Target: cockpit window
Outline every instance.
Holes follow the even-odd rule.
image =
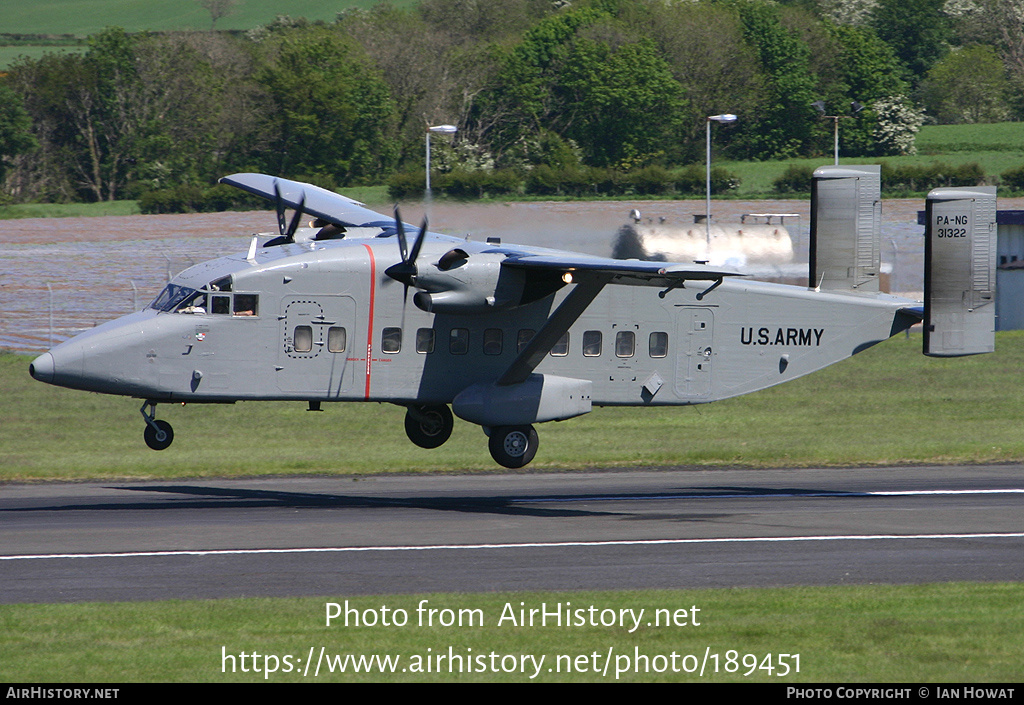
[[[174,309],[176,313],[189,313],[191,314],[206,313],[207,305],[207,294],[202,291],[198,291],[187,297]]]
[[[230,275],[209,283],[209,288],[211,291],[230,292],[232,291],[232,279]]]
[[[259,298],[257,294],[236,294],[234,300],[234,316],[258,316],[258,300]]]
[[[198,293],[196,289],[174,284],[168,284],[158,296],[150,305],[150,307],[157,310],[166,312],[175,310],[182,302],[193,297]]]

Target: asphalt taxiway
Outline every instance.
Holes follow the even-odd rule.
[[[0,603],[105,601],[258,596],[405,594],[425,592],[665,588],[1024,580],[1024,465],[847,469],[727,470],[662,469],[567,473],[338,477],[0,485]]]

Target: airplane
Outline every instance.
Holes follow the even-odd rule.
[[[169,423],[155,417],[158,403],[232,403],[242,400],[300,400],[316,411],[327,401],[388,402],[406,407],[405,432],[416,446],[436,449],[449,440],[456,416],[483,428],[493,460],[507,468],[525,467],[538,453],[537,424],[574,418],[600,406],[657,406],[701,404],[752,392],[803,376],[849,357],[924,320],[924,354],[955,357],[994,350],[995,188],[937,189],[929,194],[924,302],[880,293],[880,184],[878,166],[819,168],[813,178],[809,287],[757,281],[704,262],[676,263],[616,259],[430,233],[426,219],[418,228],[372,210],[357,201],[313,185],[262,174],[234,174],[220,180],[275,203],[279,234],[261,243],[255,234],[247,251],[198,264],[177,274],[148,307],[77,335],[36,358],[29,367],[34,379],[63,387],[143,399],[144,440],[152,450],[168,449],[175,435]],[[308,228],[298,227],[306,215],[316,218]]]

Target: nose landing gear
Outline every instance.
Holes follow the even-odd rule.
[[[142,406],[140,410],[147,424],[144,430],[144,439],[148,447],[154,450],[163,450],[170,446],[174,436],[171,424],[166,421],[155,419],[155,413],[156,403],[148,400]]]

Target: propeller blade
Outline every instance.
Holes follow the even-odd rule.
[[[424,217],[410,256],[409,263],[415,266],[415,263],[417,259],[427,231],[428,221],[426,217]]]
[[[407,263],[408,247],[403,223],[400,214],[398,205],[396,204],[394,208],[394,212],[401,259],[402,264]]]
[[[282,198],[277,180],[275,178],[274,185],[274,198],[277,215],[279,230],[280,235],[285,235],[287,228],[285,216],[285,205]]]
[[[302,217],[304,213],[305,195],[304,191],[302,197],[295,211],[292,219],[287,228],[287,231],[282,233],[287,240],[294,241],[294,235],[299,226]]]

